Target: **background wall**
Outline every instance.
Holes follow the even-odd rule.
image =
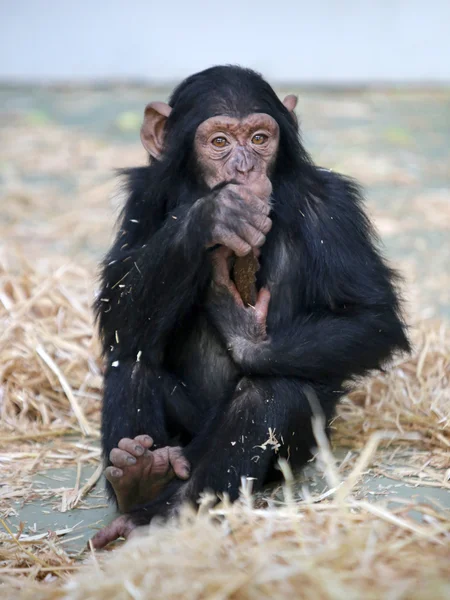
[[[239,63],[261,70],[271,81],[317,83],[412,82],[450,82],[450,0],[361,0],[320,1],[282,0],[229,0],[218,2],[203,0],[173,0],[169,2],[150,0],[94,0],[89,1],[37,0],[0,0],[0,80],[59,80],[138,79],[159,83],[173,82],[195,71],[217,63]]]

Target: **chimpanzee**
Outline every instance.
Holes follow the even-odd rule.
[[[151,158],[150,165],[126,171],[129,196],[121,218],[121,228],[103,264],[102,288],[96,306],[106,363],[102,426],[102,441],[109,489],[123,515],[94,537],[97,548],[158,516],[168,516],[184,501],[195,503],[202,491],[227,492],[232,500],[237,498],[242,476],[254,478],[254,490],[277,478],[277,458],[286,457],[294,469],[306,463],[315,444],[311,423],[313,393],[328,423],[347,382],[381,366],[396,351],[407,351],[409,346],[396,287],[397,276],[380,255],[372,227],[363,209],[360,190],[352,180],[315,165],[301,144],[295,114],[296,96],[287,96],[282,103],[267,82],[255,71],[235,66],[215,66],[189,77],[174,90],[169,103],[153,102],[147,105],[140,137]]]

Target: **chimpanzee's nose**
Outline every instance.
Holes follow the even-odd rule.
[[[246,174],[250,172],[254,167],[254,161],[249,157],[244,154],[236,161],[235,167],[238,172],[242,174]]]
[[[247,174],[248,173],[253,169],[253,165],[249,165],[247,166],[237,166],[236,169],[239,173],[243,174]]]

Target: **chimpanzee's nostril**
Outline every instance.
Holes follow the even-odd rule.
[[[254,166],[253,164],[245,162],[241,163],[236,165],[236,170],[239,172],[244,174],[250,172],[252,169],[253,171]]]

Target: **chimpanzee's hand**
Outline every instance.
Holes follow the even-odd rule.
[[[198,201],[195,206],[196,217],[207,232],[206,247],[221,245],[225,246],[231,250],[238,256],[245,256],[254,248],[259,248],[264,244],[266,235],[270,230],[272,223],[268,216],[270,212],[269,198],[272,190],[270,179],[260,176],[251,183],[243,185],[233,184],[228,184]]]
[[[259,291],[255,305],[246,308],[234,287],[233,282],[229,280],[223,281],[220,277],[213,279],[208,295],[206,308],[211,320],[216,327],[237,364],[241,362],[245,353],[255,346],[267,340],[266,329],[266,322],[270,299],[270,291],[264,287]]]

